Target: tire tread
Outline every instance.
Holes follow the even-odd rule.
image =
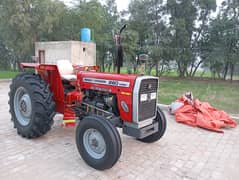
[[[24,73],[17,75],[12,81],[11,86],[10,84],[9,100],[9,104],[10,108],[9,112],[11,113],[11,120],[12,120],[14,124],[14,128],[17,128],[17,132],[23,137],[30,138],[35,138],[45,134],[50,130],[53,123],[53,117],[55,114],[54,110],[55,108],[55,104],[52,97],[53,97],[48,85],[39,76],[32,73]],[[32,108],[33,106],[31,121],[28,127],[23,127],[18,123],[17,118],[14,111],[14,95],[16,90],[19,86],[19,82],[20,83],[32,88],[29,90],[32,103]]]

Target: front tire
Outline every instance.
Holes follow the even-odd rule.
[[[45,134],[50,130],[53,123],[53,117],[55,114],[54,110],[55,108],[55,104],[52,98],[52,94],[44,80],[42,80],[39,76],[32,73],[23,73],[18,75],[12,80],[12,84],[10,85],[9,100],[10,111],[12,118],[11,118],[18,133],[20,135],[27,138],[35,138]]]
[[[156,141],[160,139],[164,134],[166,130],[166,124],[167,126],[166,118],[162,110],[158,107],[157,108],[157,114],[155,120],[157,123],[158,121],[158,131],[155,133],[142,139],[138,139],[141,141],[147,143],[151,143]]]
[[[116,128],[107,120],[103,117],[99,116],[88,116],[81,120],[78,125],[76,129],[76,144],[79,152],[84,161],[89,165],[94,168],[99,170],[103,170],[111,168],[118,160],[121,154],[122,148],[121,140],[118,132]]]

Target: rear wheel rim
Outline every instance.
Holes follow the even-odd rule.
[[[85,148],[85,149],[89,155],[95,159],[99,159],[103,158],[106,153],[106,144],[104,139],[102,135],[98,130],[91,128],[92,129],[88,129],[84,132],[83,139],[83,144]]]
[[[16,116],[17,121],[23,126],[27,126],[30,122],[32,111],[32,106],[31,99],[29,95],[24,87],[19,87],[16,91],[15,95],[14,96],[14,109]]]

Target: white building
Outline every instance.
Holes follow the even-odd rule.
[[[89,66],[96,65],[96,44],[92,42],[71,41],[53,41],[51,42],[36,42],[35,45],[35,55],[39,63],[44,64],[57,64],[58,59],[59,60],[68,60],[73,64]]]

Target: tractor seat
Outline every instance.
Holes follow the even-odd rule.
[[[58,60],[57,63],[58,70],[62,79],[70,81],[75,81],[77,78],[75,74],[74,75],[74,70],[72,65],[70,61],[68,60]]]

